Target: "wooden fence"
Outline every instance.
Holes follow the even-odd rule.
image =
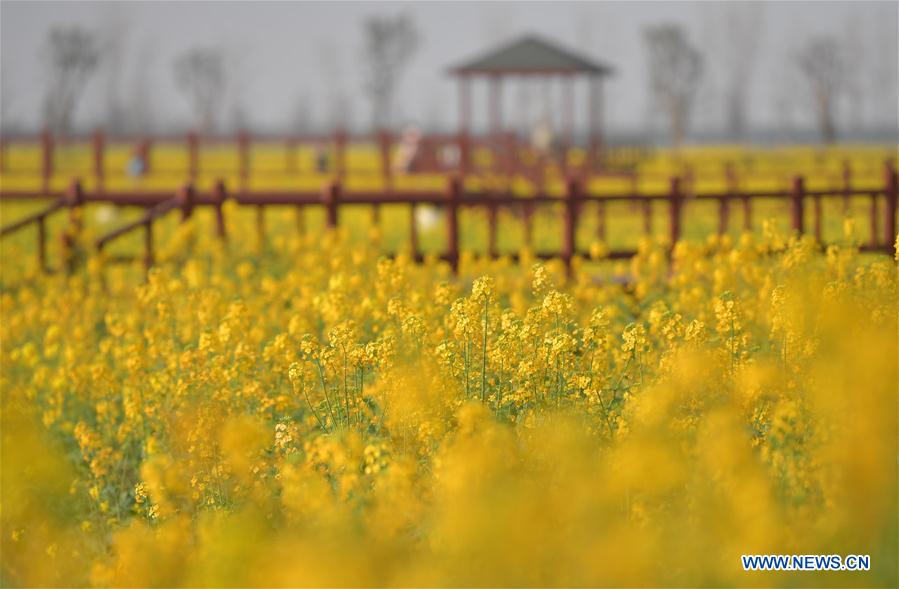
[[[597,238],[604,239],[607,222],[606,204],[616,202],[637,203],[643,210],[643,231],[652,235],[652,207],[654,203],[666,203],[668,212],[668,236],[672,244],[681,239],[685,205],[689,202],[716,202],[718,209],[718,233],[724,233],[729,226],[732,206],[737,203],[743,207],[744,228],[751,229],[753,202],[760,200],[777,200],[789,203],[790,225],[795,234],[807,233],[808,208],[811,204],[811,233],[822,242],[823,199],[865,196],[870,198],[871,241],[861,249],[893,253],[896,234],[896,214],[899,183],[896,170],[887,164],[883,186],[875,189],[807,190],[802,176],[796,176],[789,191],[738,191],[734,189],[715,193],[685,194],[680,176],[670,178],[668,192],[658,194],[639,193],[603,195],[586,192],[580,180],[573,177],[567,181],[565,193],[560,197],[543,193],[524,198],[503,193],[465,190],[461,176],[451,175],[444,191],[346,191],[339,180],[330,181],[319,191],[237,191],[231,195],[222,180],[208,193],[197,192],[190,181],[175,192],[84,192],[79,181],[72,182],[68,191],[43,210],[2,229],[3,237],[33,224],[39,229],[37,253],[41,268],[46,269],[46,218],[64,207],[70,211],[70,223],[64,238],[70,245],[80,227],[79,208],[88,203],[105,202],[120,206],[139,206],[147,209],[142,217],[98,239],[94,245],[99,253],[113,240],[141,228],[144,232],[144,264],[147,269],[154,263],[153,223],[171,211],[181,210],[181,220],[187,220],[197,206],[214,207],[217,237],[228,240],[223,204],[228,200],[256,208],[258,238],[265,241],[264,211],[267,206],[286,206],[296,208],[299,219],[307,207],[323,207],[327,227],[334,229],[340,225],[340,210],[352,206],[408,205],[409,209],[410,248],[417,261],[424,257],[419,246],[415,210],[421,205],[435,205],[445,209],[446,248],[439,256],[457,270],[460,254],[459,212],[464,208],[479,208],[487,210],[488,228],[487,255],[497,258],[497,211],[501,208],[517,208],[521,210],[526,245],[532,246],[532,218],[537,207],[561,207],[561,250],[535,253],[540,258],[560,258],[570,266],[575,257],[589,254],[577,244],[577,228],[586,203],[595,203],[598,217]],[[610,258],[625,258],[635,254],[635,250],[616,250],[609,253]],[[13,198],[17,194],[0,192],[0,198]],[[883,219],[878,204],[880,199],[885,202]],[[64,265],[71,272],[72,265],[69,259]]]
[[[40,175],[42,187],[33,194],[50,191],[54,176],[60,173],[56,157],[61,147],[73,145],[89,146],[91,153],[91,169],[94,186],[101,191],[110,176],[124,176],[125,169],[111,175],[107,165],[108,148],[113,144],[128,147],[143,163],[142,175],[159,173],[153,154],[160,144],[182,146],[187,160],[186,168],[164,172],[196,180],[202,174],[221,175],[230,174],[231,170],[202,167],[201,149],[207,147],[225,147],[237,150],[237,173],[241,189],[247,189],[250,177],[261,173],[253,170],[252,150],[255,144],[280,145],[284,150],[284,167],[277,173],[291,175],[300,173],[298,153],[300,148],[315,148],[327,161],[326,172],[343,181],[349,173],[347,153],[352,144],[375,145],[378,149],[379,169],[363,173],[378,175],[388,187],[393,176],[391,155],[400,138],[386,129],[369,135],[360,134],[352,135],[340,128],[329,134],[311,134],[287,136],[252,136],[244,130],[230,136],[203,136],[192,131],[183,135],[118,137],[109,137],[100,130],[88,137],[56,137],[45,131],[38,136],[11,139],[0,137],[0,173],[11,175],[17,174]],[[534,176],[537,165],[545,165],[546,160],[527,165],[524,155],[533,152],[531,146],[514,132],[505,132],[498,134],[478,137],[467,133],[451,134],[429,134],[421,136],[415,167],[422,173],[458,173],[464,176],[475,173],[474,151],[485,150],[493,155],[491,165],[485,171],[494,174]],[[607,149],[603,158],[609,161],[602,169],[607,174],[626,174],[651,152],[647,147],[632,147]],[[40,149],[40,166],[35,169],[11,169],[6,158],[11,145],[33,145]],[[596,173],[600,169],[591,167],[585,162],[577,168],[583,173]],[[566,164],[562,166],[572,174],[576,166]],[[352,175],[363,175],[358,169]],[[442,157],[446,153],[451,153],[453,157]]]

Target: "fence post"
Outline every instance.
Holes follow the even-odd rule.
[[[897,205],[897,200],[899,200],[899,177],[895,168],[888,163],[886,167],[886,178],[885,195],[886,199],[885,210],[885,229],[884,234],[886,248],[896,254],[895,246],[897,235],[896,223]]]
[[[815,238],[818,243],[822,243],[822,204],[821,195],[815,193],[812,198],[813,200],[813,216],[814,232]]]
[[[148,219],[144,224],[144,246],[145,250],[144,261],[144,267],[145,275],[148,274],[154,262],[153,239],[153,219]]]
[[[176,199],[181,210],[181,223],[186,222],[192,215],[194,203],[194,188],[192,182],[188,182],[181,186],[176,193]]]
[[[535,208],[534,204],[530,199],[523,204],[524,244],[530,249],[533,245],[533,220]]]
[[[577,208],[580,198],[580,185],[577,179],[573,177],[569,177],[567,183],[567,188],[564,201],[563,238],[563,250],[562,254],[569,272],[571,271],[572,260],[576,252],[576,232]]]
[[[850,206],[852,179],[852,170],[850,161],[848,158],[843,161],[842,175],[843,185],[843,211],[844,215],[848,213]]]
[[[449,178],[447,198],[448,202],[447,213],[447,238],[448,244],[447,253],[447,257],[454,273],[458,273],[459,253],[458,210],[462,194],[463,188],[462,176],[454,175]]]
[[[40,215],[37,220],[37,240],[39,265],[41,272],[46,272],[47,268],[46,257],[46,234],[45,217]]]
[[[718,235],[723,235],[728,232],[730,223],[730,206],[731,200],[736,194],[736,180],[733,163],[728,161],[725,165],[726,193],[724,197],[720,199],[719,204]]]
[[[796,232],[801,236],[804,232],[804,205],[805,189],[804,178],[800,175],[793,177],[791,197],[791,220],[792,230]]]
[[[223,211],[223,205],[227,197],[226,185],[222,179],[218,179],[214,185],[212,194],[214,202],[216,221],[216,233],[218,238],[223,242],[227,242],[227,234],[225,221]]]
[[[188,176],[191,181],[196,180],[199,173],[199,161],[198,144],[199,142],[197,133],[191,130],[187,135],[187,141],[189,164]]]
[[[98,192],[104,191],[104,150],[105,138],[102,130],[96,129],[93,135],[93,149],[94,169],[96,188]]]
[[[143,161],[143,168],[140,175],[144,176],[152,172],[151,163],[152,140],[144,138],[138,145],[138,157]]]
[[[326,219],[327,227],[333,230],[337,228],[338,224],[338,205],[341,187],[339,180],[335,180],[327,184],[323,193],[322,198],[323,203],[326,209]]]
[[[752,222],[752,205],[750,195],[747,193],[743,193],[741,196],[743,207],[743,223],[745,231],[751,231],[753,223]]]
[[[66,204],[69,210],[69,220],[70,224],[76,224],[80,230],[80,220],[77,209],[84,203],[84,196],[82,187],[80,180],[76,179],[71,182],[68,190],[66,194]]]
[[[237,134],[237,138],[239,157],[239,184],[241,193],[248,189],[249,168],[249,135],[246,130],[241,129]]]
[[[518,175],[519,171],[518,144],[517,132],[513,130],[506,133],[506,184],[507,190],[511,191],[514,182],[514,178]]]
[[[683,193],[681,187],[681,178],[677,176],[669,178],[669,226],[671,246],[673,248],[678,241],[680,241],[682,234],[682,223]]]
[[[80,208],[84,201],[84,197],[81,182],[76,179],[71,182],[66,194],[66,205],[68,208],[68,227],[61,237],[64,264],[67,274],[71,275],[74,272],[76,263],[75,254],[75,247],[78,236],[81,230]]]
[[[50,189],[51,179],[53,175],[53,151],[54,149],[53,138],[48,129],[44,129],[41,134],[42,160],[42,190],[47,193]]]
[[[463,130],[458,136],[459,173],[463,179],[468,175],[470,167],[470,145],[468,133]]]
[[[409,217],[410,247],[413,260],[417,260],[419,249],[419,241],[418,230],[416,220],[416,203],[411,202],[409,211],[410,215]]]

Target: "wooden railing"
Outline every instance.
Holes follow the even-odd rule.
[[[732,204],[739,203],[743,206],[744,229],[752,229],[753,201],[778,200],[788,203],[791,229],[798,234],[806,233],[809,219],[812,234],[822,242],[823,200],[865,196],[870,198],[871,240],[862,249],[892,253],[896,234],[896,214],[899,183],[895,169],[888,165],[882,189],[807,190],[803,177],[796,175],[788,191],[739,191],[732,187],[725,192],[686,193],[681,177],[671,177],[667,193],[592,194],[586,191],[580,178],[570,178],[561,197],[542,193],[525,198],[507,193],[466,190],[460,176],[449,176],[444,191],[346,191],[339,180],[328,182],[321,191],[239,191],[229,196],[224,182],[219,181],[208,194],[196,193],[191,183],[185,184],[173,197],[171,192],[107,192],[81,193],[79,183],[75,183],[77,198],[70,197],[65,202],[57,200],[48,209],[3,229],[3,236],[33,223],[38,223],[40,243],[45,240],[44,218],[63,205],[71,207],[92,202],[107,202],[122,206],[150,207],[140,218],[100,238],[95,245],[99,252],[111,241],[140,228],[144,229],[144,264],[148,269],[154,262],[153,223],[174,209],[180,208],[182,221],[187,220],[196,206],[214,206],[217,236],[227,240],[223,203],[229,198],[239,205],[255,207],[257,212],[256,230],[261,244],[265,242],[264,209],[271,206],[296,207],[300,228],[304,209],[311,207],[323,207],[327,228],[339,227],[341,209],[352,206],[408,205],[411,254],[420,261],[424,256],[419,246],[415,210],[422,205],[440,206],[445,212],[446,248],[439,256],[457,270],[460,253],[459,212],[464,208],[481,208],[487,212],[488,228],[487,255],[500,256],[497,246],[497,211],[501,208],[521,210],[526,246],[532,247],[532,218],[537,208],[550,206],[561,208],[561,247],[559,251],[535,252],[540,258],[560,258],[570,265],[575,257],[589,254],[577,245],[577,229],[586,203],[595,203],[597,214],[597,237],[604,241],[607,224],[608,204],[618,202],[635,203],[643,212],[643,232],[653,236],[652,215],[654,203],[668,204],[668,237],[672,245],[682,237],[685,205],[694,202],[716,202],[718,207],[718,233],[725,233],[729,227]],[[610,258],[622,258],[636,254],[634,248],[609,251]],[[45,268],[45,252],[42,245],[38,254]],[[885,203],[882,216],[878,202],[881,198]],[[811,219],[806,211],[811,203]]]
[[[153,231],[153,223],[171,211],[180,209],[182,222],[187,221],[191,216],[195,205],[194,200],[194,190],[192,184],[188,183],[181,187],[174,196],[157,204],[150,206],[142,216],[131,222],[98,238],[95,243],[95,247],[98,254],[102,254],[104,249],[109,243],[138,229],[142,228],[144,232],[144,253],[143,262],[146,271],[155,263]]]
[[[80,232],[81,222],[79,214],[79,209],[84,201],[84,195],[80,182],[74,181],[63,195],[53,195],[53,200],[48,206],[22,219],[0,228],[0,238],[5,238],[32,225],[36,226],[37,245],[36,251],[39,267],[44,272],[50,271],[47,262],[47,221],[50,216],[62,209],[69,209],[69,225],[67,229],[62,235],[62,244],[65,269],[70,271],[74,268],[73,249],[75,242],[75,236]]]

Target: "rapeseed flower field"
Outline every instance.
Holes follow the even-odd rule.
[[[11,586],[895,586],[897,582],[897,265],[892,258],[859,254],[857,228],[848,219],[838,243],[823,251],[809,238],[791,236],[769,221],[761,232],[685,241],[673,246],[643,238],[636,257],[619,265],[630,281],[607,280],[591,260],[575,260],[570,274],[559,261],[538,262],[525,250],[517,263],[465,254],[457,276],[435,258],[416,265],[405,256],[382,257],[383,235],[278,232],[264,251],[238,237],[252,232],[252,220],[235,214],[230,245],[218,243],[198,215],[172,233],[158,266],[143,280],[141,270],[91,257],[75,275],[40,275],[16,244],[4,247],[0,362],[2,393],[2,583]],[[743,554],[870,554],[870,572],[744,572],[739,561]]]
[[[118,265],[92,252],[91,240],[133,216],[102,204],[84,207],[78,272],[44,275],[36,268],[31,235],[18,234],[0,247],[1,583],[10,586],[897,586],[897,265],[888,256],[858,252],[869,236],[867,202],[852,202],[848,211],[834,201],[825,211],[826,248],[788,232],[782,202],[757,209],[756,232],[741,232],[737,217],[724,235],[714,236],[715,210],[692,203],[683,243],[639,235],[639,222],[610,209],[609,244],[593,242],[590,259],[539,262],[522,244],[515,217],[501,212],[500,250],[518,252],[518,258],[486,259],[481,215],[473,210],[462,215],[464,253],[457,275],[434,255],[442,245],[442,226],[421,232],[424,263],[414,264],[405,252],[407,210],[385,206],[380,229],[370,226],[368,211],[347,211],[337,232],[326,232],[318,211],[309,211],[305,233],[298,233],[293,211],[270,210],[266,242],[256,240],[253,214],[227,202],[229,243],[215,240],[210,211],[199,211],[185,224],[159,223],[157,265],[146,277],[139,265]],[[743,571],[742,554],[870,555],[869,571]],[[825,160],[796,150],[790,165],[806,163],[810,186],[837,187],[842,157],[859,157],[855,182],[882,186],[881,152],[847,151]],[[697,150],[687,153],[706,184],[716,154],[754,162],[743,185],[780,189],[790,176],[775,167],[779,157]],[[535,247],[558,248],[558,215],[537,216]],[[638,255],[630,261],[604,261],[605,250],[636,240]],[[647,178],[678,172],[665,156],[644,165]],[[4,223],[36,205],[3,203]],[[288,180],[268,176],[252,180],[257,187],[288,187]],[[578,239],[587,244],[596,236],[587,210]],[[112,252],[137,254],[140,236],[132,236]],[[130,187],[167,187],[163,172]],[[31,178],[9,175],[3,186],[27,188]],[[377,170],[376,154],[350,154]],[[422,188],[442,179],[397,179]],[[48,229],[55,236],[66,221],[55,217]],[[15,151],[11,163],[24,165],[30,156]],[[50,259],[56,265],[60,244],[50,242]]]

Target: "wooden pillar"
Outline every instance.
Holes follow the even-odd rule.
[[[670,239],[672,247],[681,239],[682,231],[682,219],[683,193],[681,187],[681,179],[675,176],[669,179],[669,211],[670,219],[669,223]]]
[[[568,155],[575,142],[575,106],[574,79],[573,75],[565,75],[562,79],[564,104],[563,109],[563,119],[564,135],[562,151],[562,162],[563,170],[568,171]]]
[[[813,212],[813,226],[815,238],[818,243],[822,243],[822,202],[821,195],[817,194],[812,196]]]
[[[887,164],[885,173],[886,177],[885,196],[886,196],[885,211],[885,224],[884,235],[886,248],[895,255],[896,253],[895,247],[897,236],[897,201],[899,201],[899,177],[895,168],[891,165]]]
[[[75,248],[77,240],[82,228],[81,207],[84,202],[84,196],[81,183],[76,179],[71,182],[65,196],[68,210],[68,226],[61,236],[61,241],[64,264],[67,274],[71,275],[75,271],[76,261]]]
[[[878,217],[878,196],[877,192],[871,192],[870,197],[869,213],[870,223],[870,233],[869,244],[872,248],[877,246],[878,239],[878,235],[880,232]]]
[[[181,219],[182,223],[187,221],[192,215],[195,197],[193,182],[188,182],[181,186],[176,193],[176,199],[181,210]]]
[[[517,131],[511,130],[505,134],[506,164],[506,189],[511,194],[513,187],[513,180],[518,175],[520,166],[519,159],[519,143]]]
[[[47,272],[46,251],[46,224],[45,226],[46,216],[40,216],[37,220],[37,238],[38,256],[39,268],[41,272]]]
[[[458,78],[459,98],[460,103],[459,118],[459,134],[458,139],[459,157],[458,164],[459,172],[463,178],[470,172],[470,145],[469,138],[471,123],[471,81],[469,77],[463,74]]]
[[[804,203],[805,191],[804,178],[800,175],[793,177],[791,200],[791,223],[792,229],[800,235],[804,234]]]
[[[417,261],[420,249],[419,244],[418,230],[416,216],[416,204],[412,201],[409,208],[409,223],[410,245],[411,254],[413,261]]]
[[[508,169],[508,160],[505,151],[506,145],[503,139],[502,104],[502,78],[496,74],[490,77],[489,96],[489,122],[491,151],[493,156],[492,169],[494,174]],[[487,206],[488,238],[488,255],[494,256],[496,249],[495,241],[498,210],[496,204],[488,201]],[[487,199],[492,199],[496,194],[492,191],[487,191]]]
[[[143,161],[143,169],[140,175],[145,176],[151,172],[151,161],[152,141],[148,137],[139,142],[137,149],[138,153],[138,157]]]
[[[598,171],[601,167],[602,143],[602,110],[603,106],[602,85],[602,78],[598,75],[590,76],[589,83],[589,131],[590,135],[589,146],[589,163],[591,171]]]
[[[569,177],[565,196],[564,207],[562,254],[564,260],[570,273],[571,270],[571,264],[576,252],[577,210],[580,199],[580,192],[581,188],[577,179]]]
[[[730,201],[735,197],[737,189],[734,168],[732,161],[725,164],[725,178],[726,186],[725,197],[720,199],[719,206],[718,235],[723,235],[728,232],[730,223]]]
[[[143,259],[144,266],[145,278],[154,263],[153,229],[153,223],[151,218],[144,223],[144,261]]]
[[[227,236],[226,225],[223,212],[223,205],[227,198],[227,193],[226,186],[223,180],[219,178],[214,185],[212,194],[214,202],[216,221],[216,236],[223,242],[227,242]]]
[[[447,210],[447,257],[454,273],[458,273],[459,251],[458,210],[463,191],[463,179],[459,176],[450,176],[447,192],[447,199],[448,203]]]
[[[323,203],[326,209],[326,222],[328,229],[335,230],[338,225],[338,207],[341,185],[339,180],[330,182],[326,187],[323,196]]]
[[[104,148],[105,139],[102,130],[97,129],[93,135],[93,149],[94,171],[97,192],[102,192],[104,189]]]
[[[489,122],[491,151],[493,156],[493,162],[492,171],[495,172],[504,168],[504,159],[502,139],[502,79],[499,75],[495,75],[490,78],[489,87]]]
[[[746,194],[741,195],[743,207],[743,223],[745,231],[752,231],[752,205],[750,196]]]

